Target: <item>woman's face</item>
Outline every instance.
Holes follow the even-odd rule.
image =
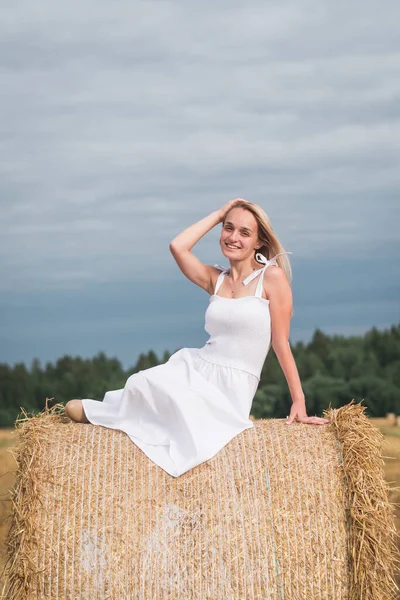
[[[254,256],[254,249],[259,244],[258,235],[258,224],[253,214],[247,210],[239,207],[230,210],[227,214],[221,231],[220,242],[222,252],[229,260],[242,260],[246,259],[250,256]]]

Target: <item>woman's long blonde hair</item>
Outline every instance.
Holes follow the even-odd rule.
[[[251,202],[244,202],[239,200],[232,206],[231,210],[235,208],[242,208],[252,213],[256,220],[258,225],[258,238],[263,245],[255,251],[254,260],[259,263],[256,258],[256,253],[260,252],[262,254],[268,259],[272,258],[277,254],[285,251],[285,250],[274,231],[267,214],[259,205]],[[289,259],[287,254],[285,254],[280,256],[276,259],[278,264],[284,271],[290,284],[292,280],[292,271]]]

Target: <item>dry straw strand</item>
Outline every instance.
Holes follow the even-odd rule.
[[[394,513],[395,507],[388,499],[389,486],[384,477],[384,463],[382,455],[383,434],[374,426],[365,413],[367,407],[353,399],[350,403],[338,409],[329,408],[323,412],[334,428],[340,447],[346,485],[347,511],[349,529],[348,540],[348,549],[350,564],[350,581],[349,600],[391,600],[397,598],[399,589],[395,580],[400,564],[397,541],[399,537],[394,525]]]

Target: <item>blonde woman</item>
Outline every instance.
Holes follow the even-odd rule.
[[[181,271],[192,282],[205,290],[210,296],[205,316],[205,329],[210,337],[202,348],[183,348],[174,353],[166,363],[135,373],[128,378],[123,389],[106,392],[102,402],[93,399],[71,400],[65,405],[66,414],[75,421],[86,422],[124,431],[147,456],[172,476],[177,477],[212,457],[234,437],[246,429],[254,427],[249,415],[265,359],[272,345],[286,378],[292,399],[292,405],[287,425],[296,420],[302,423],[321,425],[328,423],[328,419],[307,415],[304,394],[289,343],[290,318],[292,314],[291,271],[289,260],[272,227],[267,215],[259,205],[237,198],[187,228],[171,241],[170,250]],[[204,264],[190,251],[207,232],[222,222],[220,249],[229,263],[229,268]]]

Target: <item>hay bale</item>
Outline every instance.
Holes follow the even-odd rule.
[[[395,425],[396,423],[396,414],[394,413],[387,413],[386,415],[386,419],[389,425]]]
[[[9,600],[66,598],[71,599],[212,600],[320,600],[379,600],[395,598],[394,572],[398,565],[392,505],[388,501],[380,453],[382,436],[364,414],[365,407],[353,402],[341,408],[324,412],[331,421],[326,427],[295,423],[289,427],[280,419],[254,421],[254,428],[243,431],[210,460],[175,479],[157,466],[122,432],[88,424],[74,423],[64,416],[62,404],[34,417],[27,417],[16,422],[21,438],[14,452],[18,465],[17,482],[12,492],[14,511],[10,530],[3,596]]]

